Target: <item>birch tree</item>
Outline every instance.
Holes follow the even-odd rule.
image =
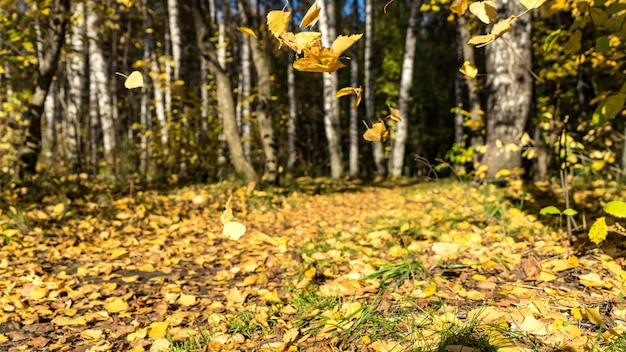
[[[68,88],[66,103],[67,105],[67,115],[64,121],[63,131],[66,150],[66,158],[76,173],[80,172],[81,168],[81,161],[79,156],[80,144],[80,117],[83,111],[84,104],[84,97],[83,88],[86,84],[86,68],[87,66],[84,43],[85,39],[85,9],[84,2],[72,2],[72,22],[70,34],[68,41],[69,52],[66,57]]]
[[[256,73],[257,85],[256,118],[259,128],[264,155],[264,171],[263,180],[269,183],[277,183],[278,179],[278,170],[277,147],[270,111],[271,103],[270,68],[269,59],[256,38],[248,41]],[[242,23],[248,26],[250,9],[245,0],[238,1],[239,7],[239,12],[242,17]]]
[[[293,67],[293,55],[289,54],[290,58],[287,62],[287,76],[288,98],[288,108],[289,112],[287,132],[288,143],[287,152],[287,163],[286,167],[289,172],[293,172],[297,158],[296,142],[297,134],[297,107],[296,86],[295,71]]]
[[[391,173],[392,176],[400,176],[402,172],[404,164],[406,144],[408,133],[409,120],[407,114],[409,107],[410,93],[413,81],[414,61],[417,43],[417,30],[419,26],[421,0],[413,0],[405,40],[405,49],[402,64],[401,79],[400,83],[398,107],[401,119],[397,124],[396,136],[392,150]]]
[[[113,167],[117,164],[114,161],[114,152],[116,144],[116,138],[113,118],[112,120],[111,99],[109,89],[109,81],[108,66],[106,62],[98,39],[100,36],[100,22],[99,15],[96,11],[98,6],[94,0],[89,0],[86,4],[86,33],[88,41],[89,73],[89,111],[92,127],[91,143],[92,147],[92,161],[93,171],[97,172],[98,159],[96,155],[98,134],[96,126],[100,125],[102,136],[104,159],[109,167]]]
[[[350,136],[349,159],[349,173],[350,177],[355,178],[359,176],[359,145],[360,137],[358,128],[360,126],[357,109],[351,108],[350,113],[349,136]],[[352,52],[350,64],[350,84],[353,88],[359,86],[358,80],[359,76],[358,46],[354,45],[351,49]],[[359,19],[358,0],[354,0],[352,5],[353,19],[353,24],[352,33],[358,33],[359,27],[358,25]],[[354,106],[356,102],[356,95],[351,95],[351,106]]]
[[[41,120],[45,102],[52,80],[57,68],[61,51],[65,36],[65,31],[68,20],[67,15],[70,9],[70,0],[59,0],[52,6],[54,14],[50,16],[50,22],[47,28],[47,38],[43,60],[38,63],[36,85],[27,110],[23,118],[27,121],[28,125],[25,135],[24,143],[18,152],[18,155],[21,163],[20,170],[20,177],[35,173],[38,158],[41,151]]]
[[[323,75],[324,122],[326,135],[329,151],[331,174],[332,179],[339,179],[343,173],[343,160],[340,137],[341,138],[339,107],[338,101],[335,97],[335,93],[338,89],[338,83],[337,72]],[[332,43],[336,37],[335,0],[318,0],[318,6],[320,7],[319,22],[319,27],[322,34],[322,44],[326,47],[331,47]]]
[[[487,127],[486,150],[481,163],[487,167],[486,179],[493,179],[499,171],[504,169],[513,170],[521,166],[521,149],[510,146],[517,146],[524,131],[529,117],[529,113],[532,100],[532,78],[530,70],[532,64],[531,27],[530,16],[520,16],[513,22],[510,32],[486,46],[486,61],[489,96],[487,102]],[[509,16],[519,14],[526,10],[519,1],[506,0],[497,3],[499,18],[509,18]]]
[[[366,119],[370,127],[376,120],[376,116],[374,90],[374,24],[373,0],[365,0],[365,32],[364,65],[364,100],[366,112]],[[380,177],[386,175],[386,170],[383,146],[379,141],[372,143],[372,151],[375,167],[375,174]]]
[[[199,49],[202,56],[206,58],[208,69],[215,79],[218,101],[218,105],[222,114],[224,134],[227,142],[230,153],[230,159],[237,173],[242,174],[247,181],[258,181],[258,177],[254,169],[248,160],[244,156],[239,133],[237,129],[235,107],[231,81],[225,71],[220,64],[215,44],[211,40],[211,36],[209,24],[205,21],[212,21],[207,15],[207,7],[203,1],[195,0],[192,9],[194,25],[196,29],[197,43]]]

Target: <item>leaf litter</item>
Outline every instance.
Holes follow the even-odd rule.
[[[501,351],[528,351],[557,347],[581,350],[607,345],[623,336],[626,312],[622,299],[626,276],[621,243],[606,241],[601,248],[579,240],[576,252],[567,255],[566,236],[505,201],[501,190],[490,187],[479,189],[459,184],[437,184],[376,187],[353,184],[334,185],[325,180],[309,180],[309,189],[303,182],[299,191],[276,189],[259,191],[248,185],[226,192],[223,185],[186,187],[170,193],[142,192],[109,200],[47,198],[37,204],[14,206],[0,214],[0,227],[4,240],[0,258],[0,347],[5,350],[99,351],[104,350],[147,351],[169,350],[175,344],[202,340],[209,350],[341,350],[400,351],[436,347],[445,341],[450,350],[463,350],[478,342],[477,331]],[[236,242],[223,233],[223,226],[234,218],[248,229]]]

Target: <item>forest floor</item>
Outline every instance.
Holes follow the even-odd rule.
[[[0,233],[4,242],[0,250],[0,349],[7,351],[386,351],[623,351],[626,314],[624,291],[626,277],[623,240],[616,236],[595,247],[581,230],[571,249],[556,217],[539,216],[537,204],[529,194],[513,189],[475,188],[459,183],[361,185],[309,179],[298,187],[261,190],[225,183],[209,186],[185,187],[166,192],[127,190],[124,194],[110,195],[103,191],[75,197],[57,194],[29,204],[12,199],[13,205],[0,211]],[[231,195],[234,219],[248,227],[244,236],[236,242],[223,235],[220,218]]]

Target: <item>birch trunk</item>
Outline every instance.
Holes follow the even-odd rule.
[[[18,155],[21,163],[20,168],[20,177],[30,174],[34,174],[36,171],[37,160],[41,151],[41,119],[46,96],[57,68],[61,50],[64,41],[65,29],[67,22],[66,14],[70,9],[70,0],[59,0],[54,7],[55,15],[52,16],[49,25],[45,52],[43,56],[43,60],[39,62],[38,71],[37,82],[27,110],[24,116],[24,120],[28,122],[28,127],[26,131],[24,143],[18,152]]]
[[[244,155],[249,161],[251,153],[251,106],[250,102],[251,86],[250,40],[248,35],[242,33],[240,34],[241,40],[241,92],[241,112],[239,120],[243,145]]]
[[[171,46],[172,55],[174,72],[173,76],[174,80],[179,80],[181,76],[180,73],[182,53],[182,37],[180,25],[179,21],[178,0],[167,0],[167,5],[169,21],[169,26]]]
[[[529,71],[532,64],[531,41],[531,26],[530,17],[522,16],[513,23],[511,31],[498,40],[486,46],[486,62],[489,92],[487,107],[487,130],[486,151],[482,159],[482,164],[487,166],[486,179],[494,179],[499,170],[512,170],[521,167],[521,151],[519,147],[515,150],[506,147],[511,144],[518,145],[529,117],[530,106],[532,98],[532,78]],[[505,0],[498,4],[498,12],[502,19],[522,12],[526,9],[517,1]]]
[[[374,66],[373,62],[374,56],[374,25],[373,0],[365,0],[365,37],[364,60],[364,74],[365,78],[364,95],[364,100],[366,111],[366,119],[370,127],[376,120],[374,89]],[[378,142],[372,142],[372,150],[375,167],[375,174],[380,177],[386,175],[386,170],[383,147],[382,143]]]
[[[256,118],[259,128],[264,155],[264,170],[263,181],[273,184],[278,183],[278,170],[277,147],[273,125],[270,112],[271,104],[270,63],[267,55],[260,46],[259,39],[247,40],[249,38],[246,34],[246,39],[249,45],[256,73],[257,83],[257,95]],[[240,15],[242,18],[242,22],[246,27],[249,23],[248,14],[250,10],[247,5],[246,0],[238,1]]]
[[[295,71],[293,67],[293,56],[289,53],[290,57],[288,61],[287,74],[288,98],[289,113],[288,122],[288,148],[287,152],[288,156],[287,161],[287,168],[288,172],[293,172],[297,158],[296,144],[297,132],[297,105]]]
[[[99,45],[99,16],[96,12],[97,5],[95,1],[91,0],[86,3],[87,8],[86,27],[88,42],[89,68],[89,80],[90,84],[89,95],[89,110],[92,123],[99,121],[101,127],[104,156],[107,166],[111,168],[115,166],[114,157],[114,152],[116,144],[116,138],[112,116],[111,105],[111,99],[109,89],[109,81],[108,66],[104,58],[102,49]],[[93,134],[91,138],[97,138]]]
[[[192,12],[197,35],[197,44],[201,53],[206,59],[207,65],[215,80],[219,107],[223,117],[223,128],[230,152],[230,159],[235,169],[239,174],[243,175],[246,180],[252,182],[257,182],[258,178],[254,169],[247,159],[245,159],[239,135],[236,124],[235,107],[232,88],[230,80],[225,71],[220,65],[217,54],[217,50],[211,39],[209,27],[205,20],[210,20],[207,15],[205,7],[201,1],[195,0]]]
[[[83,2],[72,2],[72,9],[73,17],[68,46],[70,51],[66,57],[67,68],[66,73],[68,82],[67,103],[67,115],[63,129],[66,148],[66,158],[69,162],[73,170],[78,174],[81,170],[81,163],[79,155],[80,145],[79,130],[80,132],[80,117],[83,113],[84,91],[86,84],[86,70],[87,64],[86,59],[84,42],[85,38],[85,7]]]
[[[353,108],[356,101],[356,96],[352,94],[350,101],[351,106],[350,111],[349,138],[350,136],[349,159],[349,175],[351,178],[355,178],[359,176],[359,140],[360,142],[359,129],[360,124],[358,117],[358,110]],[[351,49],[352,52],[350,64],[350,85],[353,87],[358,87],[359,67],[358,59],[359,55],[358,50],[358,46],[354,45]],[[352,33],[358,33],[359,29],[358,25],[359,21],[358,1],[354,0],[352,8],[353,16],[353,24]]]
[[[338,83],[337,72],[329,74],[323,74],[324,119],[325,131],[328,144],[331,170],[331,178],[338,179],[343,175],[343,161],[341,145],[341,135],[339,109],[338,101],[335,97],[335,94],[338,89]],[[322,44],[326,47],[331,47],[332,43],[336,39],[335,8],[334,0],[319,0],[317,5],[321,8],[319,16],[319,27],[322,34]]]
[[[394,143],[392,157],[391,175],[396,177],[401,175],[404,165],[405,154],[408,131],[409,121],[407,112],[409,108],[410,93],[413,81],[414,61],[417,43],[417,32],[419,25],[421,0],[413,0],[409,20],[405,41],[405,50],[403,58],[399,94],[398,108],[400,112],[401,121],[397,123],[396,137]]]

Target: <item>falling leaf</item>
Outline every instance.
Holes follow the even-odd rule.
[[[591,227],[588,234],[589,238],[593,243],[598,244],[605,240],[608,233],[608,228],[606,222],[605,217],[598,217]]]
[[[255,39],[257,39],[257,36],[253,29],[246,27],[237,27],[237,30],[244,34],[248,35]]]
[[[144,82],[142,73],[138,71],[134,71],[129,74],[124,83],[124,85],[127,89],[131,89],[143,87]]]
[[[367,141],[376,142],[384,142],[387,140],[389,133],[383,121],[380,121],[373,124],[371,128],[369,128],[366,123],[367,131],[363,134],[363,138]]]
[[[356,99],[352,108],[356,110],[361,101],[362,97],[362,91],[363,91],[361,87],[356,88],[352,87],[344,87],[337,91],[335,95],[336,98],[340,98],[340,97],[352,94],[356,94]]]
[[[317,5],[317,0],[315,0],[308,10],[307,11],[302,20],[300,24],[300,28],[304,28],[310,26],[312,26],[316,24],[318,20],[321,8]]]
[[[277,38],[283,33],[287,31],[291,15],[291,12],[287,12],[278,10],[272,10],[267,15],[267,24],[268,28],[273,35]]]
[[[289,32],[285,32],[280,34],[279,39],[281,45],[284,44],[290,48],[298,54],[302,53],[303,49],[308,47],[319,41],[321,37],[321,32],[306,31],[308,32],[300,32],[296,34]]]
[[[390,105],[388,105],[388,108],[390,112],[389,118],[397,122],[400,122],[401,120],[401,114],[399,109],[394,108]]]
[[[246,226],[238,222],[234,221],[230,221],[225,224],[224,225],[223,231],[222,233],[227,236],[230,240],[234,240],[237,241],[245,234],[246,230]]]
[[[349,36],[341,35],[336,38],[332,45],[332,50],[336,56],[339,56],[346,50],[356,43],[364,34],[354,34]]]
[[[478,71],[477,67],[472,64],[469,60],[465,60],[463,64],[459,70],[463,75],[471,78],[475,78],[477,75]]]
[[[468,7],[468,1],[466,0],[455,0],[455,1],[450,7],[451,12],[459,16],[463,16],[466,11],[467,11]]]
[[[470,12],[478,17],[482,22],[486,24],[490,24],[497,16],[497,12],[495,4],[493,1],[481,1],[477,2],[473,2],[469,7]]]
[[[526,9],[530,10],[538,8],[546,2],[546,0],[520,0],[520,2]]]

